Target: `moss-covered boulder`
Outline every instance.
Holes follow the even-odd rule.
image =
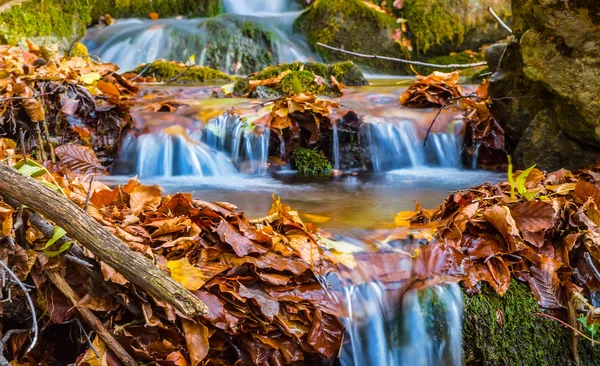
[[[159,60],[149,64],[143,64],[138,66],[133,72],[137,74],[143,73],[143,77],[154,77],[157,81],[166,82],[171,81],[180,84],[188,84],[199,83],[209,81],[232,81],[232,77],[220,71],[207,67],[195,66],[189,67],[184,64],[176,62],[171,62],[163,60]]]
[[[491,109],[493,114],[502,124],[506,131],[508,153],[517,152],[514,162],[519,169],[528,167],[533,157],[542,157],[550,151],[573,151],[572,157],[593,156],[600,153],[600,40],[599,2],[592,0],[585,0],[574,2],[527,0],[512,0],[512,6],[514,15],[513,28],[515,36],[503,53],[498,66],[495,61],[489,68],[495,72],[491,80],[489,91],[495,101]],[[587,167],[590,159],[544,159],[539,162],[538,167],[549,170],[561,167],[573,169]],[[554,131],[553,139],[538,138],[540,131]],[[546,108],[548,113],[538,116]],[[574,149],[573,141],[578,145]]]
[[[294,26],[296,30],[305,35],[310,46],[327,62],[351,60],[374,71],[403,73],[408,72],[404,64],[380,60],[359,58],[323,48],[315,45],[319,42],[332,46],[366,54],[386,55],[391,57],[406,58],[410,56],[409,52],[393,39],[393,33],[399,27],[395,18],[380,12],[366,5],[361,0],[315,0],[310,7],[296,19]]]
[[[291,161],[292,165],[299,173],[307,175],[320,175],[331,174],[333,169],[331,164],[323,153],[312,149],[304,148],[296,148],[291,156]]]
[[[114,18],[147,17],[151,13],[156,13],[161,17],[185,16],[190,17],[209,17],[217,15],[222,12],[222,5],[221,0],[154,0],[150,1],[146,0],[91,0],[91,15],[94,20],[98,19],[102,15],[109,14]]]
[[[510,0],[405,0],[400,12],[402,18],[406,19],[409,31],[409,36],[418,55],[434,56],[446,55],[452,52],[458,52],[469,49],[476,52],[482,45],[493,43],[501,39],[506,38],[507,34],[489,14],[487,9],[490,5],[500,17],[507,21],[511,15],[511,7]]]
[[[27,38],[40,45],[58,44],[61,51],[67,51],[73,43],[84,36],[88,26],[96,21],[100,15],[109,13],[114,17],[148,17],[149,13],[154,12],[163,17],[180,15],[187,16],[210,16],[218,14],[221,10],[221,0],[215,0],[100,0],[30,0],[21,2],[5,2],[0,8],[0,42],[14,45],[23,43]]]
[[[367,85],[368,83],[361,70],[356,65],[348,61],[328,65],[323,63],[303,62],[286,63],[275,66],[270,66],[258,72],[236,82],[234,89],[234,95],[246,95],[248,92],[248,87],[249,81],[266,80],[275,78],[285,72],[291,71],[284,76],[280,82],[271,87],[267,87],[263,86],[256,88],[250,96],[260,98],[266,93],[270,96],[276,96],[289,95],[295,92],[299,89],[303,92],[307,92],[318,95],[335,96],[341,96],[339,88],[332,82],[332,77],[338,82],[348,86],[356,86]]]
[[[464,295],[463,340],[464,360],[467,365],[480,365],[499,366],[518,365],[523,366],[576,365],[572,353],[571,332],[556,321],[534,314],[542,312],[528,286],[513,280],[508,292],[502,297],[498,295],[488,286],[483,286],[481,293],[473,296]],[[578,344],[580,365],[600,365],[600,347],[592,347],[590,342],[582,339]],[[560,317],[565,315],[555,314]]]

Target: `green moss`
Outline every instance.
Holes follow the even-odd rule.
[[[318,152],[315,150],[304,148],[298,148],[292,153],[291,160],[292,166],[302,174],[313,175],[317,175],[330,174],[333,169],[330,163],[322,152]]]
[[[502,298],[490,286],[484,285],[480,294],[472,296],[465,295],[464,304],[463,346],[466,365],[520,365],[524,366],[567,365],[574,365],[571,350],[571,338],[570,331],[561,326],[558,322],[534,314],[541,311],[528,286],[513,280],[509,290]],[[590,346],[590,342],[582,340],[579,344],[579,354],[581,365],[600,365],[600,348]]]
[[[190,83],[196,83],[208,81],[228,80],[234,80],[231,76],[211,68],[198,66],[194,66],[185,71],[188,67],[182,64],[175,62],[170,62],[163,60],[152,62],[148,68],[147,64],[140,65],[132,72],[140,73],[145,69],[143,76],[150,76],[155,78],[159,81],[169,81],[176,77],[176,82],[181,84]],[[177,77],[183,72],[184,72],[181,76]]]
[[[7,44],[15,45],[29,38],[38,44],[45,40],[49,43],[58,42],[65,38],[67,44],[72,40],[82,37],[85,33],[87,25],[91,22],[88,1],[84,0],[32,0],[15,5],[0,14],[0,42]],[[68,47],[65,43],[64,48]]]
[[[264,80],[273,78],[288,70],[293,72],[284,77],[278,86],[274,87],[274,91],[287,95],[291,94],[293,90],[291,82],[294,78],[298,80],[304,92],[310,92],[317,95],[340,96],[341,94],[335,86],[331,85],[330,79],[333,75],[337,81],[342,83],[347,86],[367,85],[368,83],[361,71],[354,63],[348,61],[329,65],[321,63],[303,62],[286,63],[274,66],[270,66],[257,73],[251,75],[246,79],[239,80],[236,84],[234,90],[234,95],[243,95],[247,93],[248,89],[248,80]],[[324,79],[326,83],[320,86],[316,81],[314,75],[318,75]]]
[[[109,14],[115,18],[140,17],[147,18],[150,13],[155,12],[161,17],[183,16],[194,17],[208,17],[217,15],[222,12],[221,0],[201,0],[197,1],[183,0],[154,0],[150,1],[146,0],[90,0],[90,13],[93,20],[97,20],[101,15]]]
[[[466,9],[469,5],[469,0],[405,0],[403,8],[404,10],[404,16],[408,21],[408,25],[412,35],[413,43],[418,53],[426,53],[432,46],[447,43],[462,44],[466,31],[466,25],[462,19],[457,15],[456,9]]]
[[[319,42],[336,47],[340,47],[357,52],[403,58],[410,58],[410,53],[392,38],[393,32],[398,26],[396,19],[371,8],[359,0],[317,0],[302,14],[297,18],[294,25],[296,30],[304,34],[307,38],[308,42],[327,62],[331,62],[351,59],[357,63],[368,67],[379,72],[389,72],[406,73],[408,69],[403,64],[380,60],[359,58],[323,48],[315,44]]]

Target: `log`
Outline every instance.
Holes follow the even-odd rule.
[[[24,204],[66,230],[68,234],[95,255],[99,259],[116,270],[128,280],[141,288],[154,298],[169,304],[186,317],[191,318],[207,314],[209,309],[201,300],[168,276],[141,254],[130,250],[126,244],[122,242],[67,198],[30,177],[23,176],[11,167],[0,163],[0,192]]]
[[[100,321],[93,313],[90,309],[78,305],[80,300],[73,290],[61,275],[57,272],[48,273],[49,278],[62,294],[66,296],[82,317],[101,338],[103,341],[114,353],[125,366],[138,366],[138,364],[132,356],[128,354],[126,350],[121,345],[104,326]]]

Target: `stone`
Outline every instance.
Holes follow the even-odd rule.
[[[519,161],[522,166],[527,167],[535,165],[549,171],[553,171],[564,168],[571,170],[582,168],[592,165],[600,155],[600,150],[596,150],[585,147],[570,138],[566,133],[562,131],[557,118],[553,111],[547,109],[539,112],[524,132],[513,154],[515,160]]]
[[[490,69],[491,70],[496,71],[500,64],[500,62],[507,49],[507,43],[496,43],[486,48],[485,53],[485,59]]]

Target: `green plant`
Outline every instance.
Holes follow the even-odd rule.
[[[584,316],[583,316],[577,319],[581,324],[582,324],[584,328],[588,330],[591,335],[591,338],[594,339],[594,338],[598,332],[599,327],[600,329],[600,324],[596,323],[593,323],[589,325],[587,325],[586,317]]]
[[[318,152],[315,150],[304,148],[297,148],[292,154],[291,161],[294,168],[298,170],[301,174],[318,175],[330,174],[333,169],[331,164],[322,152]]]
[[[511,187],[511,201],[516,199],[515,191],[515,187],[519,195],[529,201],[531,201],[539,191],[537,190],[533,190],[529,191],[525,184],[528,177],[536,165],[534,165],[522,172],[517,176],[516,183],[513,176],[513,166],[511,157],[509,154],[508,159],[508,181]]]

